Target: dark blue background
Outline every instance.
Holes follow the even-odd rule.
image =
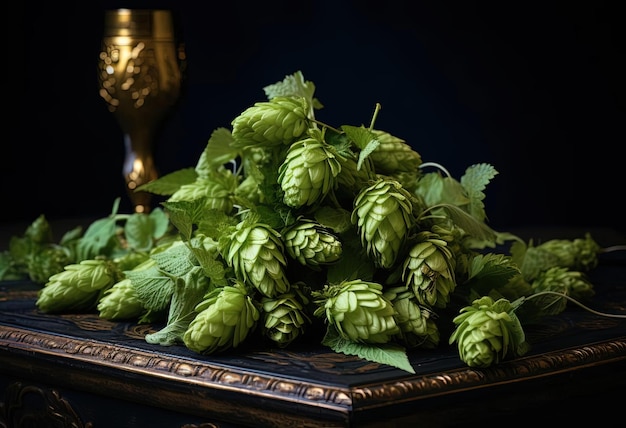
[[[614,2],[501,2],[341,1],[275,1],[252,2],[234,1],[219,3],[192,1],[118,2],[49,2],[34,6],[17,6],[18,32],[13,34],[8,57],[9,73],[5,80],[5,106],[10,110],[1,158],[2,221],[32,220],[42,213],[51,218],[108,215],[115,197],[124,195],[121,173],[123,150],[121,130],[97,93],[96,67],[104,9],[122,7],[174,9],[188,57],[183,96],[163,127],[156,145],[156,161],[162,175],[195,164],[213,129],[230,125],[231,120],[254,102],[265,100],[262,88],[300,69],[317,87],[316,95],[325,106],[316,117],[334,126],[368,124],[376,102],[383,104],[376,125],[414,145],[424,160],[444,164],[458,179],[467,167],[477,162],[489,162],[500,172],[487,188],[485,204],[491,225],[499,229],[535,225],[625,228],[622,207],[625,198],[622,154],[625,137],[624,29]]]

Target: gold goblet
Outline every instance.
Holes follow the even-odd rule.
[[[124,134],[125,156],[123,171],[127,192],[136,212],[150,212],[151,196],[149,192],[135,191],[140,186],[159,177],[153,155],[153,146],[155,135],[165,116],[179,98],[181,83],[181,70],[184,59],[184,49],[176,41],[172,12],[167,10],[118,9],[105,11],[104,31],[99,59],[98,79],[100,86],[99,93],[107,103],[109,111],[113,112]]]

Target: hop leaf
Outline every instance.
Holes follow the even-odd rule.
[[[295,208],[312,205],[322,201],[325,196],[336,187],[336,178],[341,170],[341,162],[334,148],[315,137],[309,137],[293,143],[289,148],[285,159],[279,168],[278,182],[284,193],[284,203],[289,206]]]
[[[514,306],[507,300],[503,298],[495,301],[489,296],[484,296],[473,301],[472,305],[462,308],[459,314],[452,320],[456,327],[449,339],[450,344],[457,342],[460,359],[471,367],[488,367],[498,363],[508,356],[514,357],[523,355],[528,348],[522,326],[514,311]]]
[[[234,201],[234,196],[238,186],[237,178],[228,169],[221,167],[218,171],[213,171],[205,177],[198,177],[193,183],[182,185],[168,200],[169,202],[186,201],[192,201],[201,199],[205,199],[205,207],[208,209],[216,209],[228,213],[233,209]]]
[[[233,139],[232,146],[238,148],[259,146],[272,147],[290,143],[304,134],[307,128],[307,116],[308,108],[304,98],[288,97],[276,97],[266,102],[258,102],[244,111],[231,122]]]
[[[311,292],[317,306],[314,315],[320,317],[325,317],[326,321],[335,327],[342,338],[356,342],[365,343],[386,343],[391,341],[392,337],[401,332],[395,320],[395,311],[391,302],[382,294],[382,285],[372,282],[357,280],[344,281],[336,285],[325,285],[322,290]]]
[[[357,225],[362,245],[366,248],[367,252],[379,267],[388,268],[394,264],[402,247],[405,242],[407,234],[414,224],[415,219],[412,215],[412,197],[397,181],[389,179],[379,179],[374,184],[361,190],[355,199],[352,215],[352,222]]]
[[[198,353],[207,354],[238,347],[255,328],[260,317],[260,313],[251,297],[247,288],[242,282],[237,280],[234,284],[214,289],[208,293],[206,299],[199,303],[196,307],[197,314],[183,334],[183,342],[190,349]]]

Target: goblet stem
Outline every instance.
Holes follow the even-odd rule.
[[[126,184],[127,193],[133,205],[135,212],[149,212],[151,208],[151,201],[152,197],[151,193],[143,191],[136,191],[136,189],[142,185],[158,178],[158,173],[155,164],[152,151],[154,134],[153,130],[148,128],[140,128],[124,134],[125,157],[123,165],[123,174]]]

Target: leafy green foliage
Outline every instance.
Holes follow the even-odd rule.
[[[346,340],[341,337],[334,328],[329,327],[326,334],[322,340],[322,344],[328,346],[336,352],[348,355],[354,355],[367,360],[395,367],[415,375],[415,371],[408,359],[405,348],[399,345],[389,343],[381,345],[367,344],[358,343]]]
[[[168,313],[165,328],[146,337],[146,341],[167,346],[182,344],[199,353],[227,350],[252,335],[259,320],[269,321],[281,345],[291,341],[305,318],[325,317],[327,328],[322,344],[340,352],[414,373],[403,344],[414,352],[440,344],[439,327],[455,323],[459,328],[448,343],[458,341],[459,355],[468,365],[485,367],[527,352],[522,324],[562,312],[571,297],[590,298],[594,287],[577,270],[595,267],[600,249],[590,237],[569,242],[553,240],[537,247],[508,232],[494,231],[487,223],[485,188],[499,174],[492,165],[481,163],[469,166],[458,180],[441,164],[424,161],[414,146],[374,126],[381,107],[377,104],[368,126],[344,124],[338,128],[315,119],[315,110],[324,107],[315,96],[315,85],[299,71],[263,89],[269,101],[255,103],[232,120],[231,128],[219,127],[213,131],[195,166],[170,173],[137,189],[169,197],[149,214],[118,214],[119,199],[115,201],[110,215],[92,223],[83,236],[79,228],[63,236],[60,254],[51,245],[51,232],[43,217],[34,222],[24,235],[11,240],[9,253],[0,254],[0,280],[27,273],[36,278],[46,277],[45,265],[57,270],[66,252],[76,261],[97,259],[111,268],[109,280],[129,280],[142,322]],[[76,309],[93,305],[93,296],[67,291],[57,282],[46,291],[48,308],[69,307],[58,299],[68,298]],[[495,251],[511,241],[509,253]],[[89,284],[98,278],[81,278],[81,284]],[[449,304],[460,302],[470,305],[459,309]],[[295,307],[300,318],[292,324]],[[294,288],[303,304],[295,301]],[[115,305],[115,314],[125,310]],[[263,327],[255,333],[269,333]]]
[[[185,168],[162,176],[150,182],[144,184],[138,187],[136,191],[144,191],[159,195],[164,195],[168,196],[173,194],[183,185],[192,183],[197,179],[198,174],[194,168]]]

